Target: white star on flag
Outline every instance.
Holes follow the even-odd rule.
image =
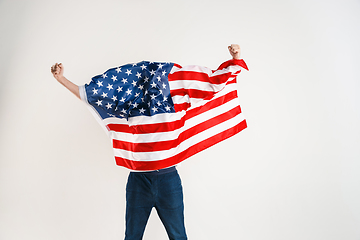
[[[138,104],[136,102],[132,104],[134,108],[137,108],[138,106]]]
[[[112,88],[113,90],[113,85],[109,84],[107,85],[109,86],[105,87],[109,89],[109,92]]]
[[[99,106],[102,105],[102,100],[99,100],[95,103]]]
[[[108,103],[107,102],[106,108],[109,109],[111,108],[112,104]]]
[[[98,87],[100,87],[104,85],[102,84],[103,82],[98,81],[97,83]]]

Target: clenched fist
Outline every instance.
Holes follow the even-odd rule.
[[[62,63],[58,63],[54,64],[51,68],[51,71],[55,79],[59,81],[63,76],[64,71],[64,67],[63,67]]]
[[[230,44],[232,45],[228,46],[229,51],[231,55],[233,58],[234,59],[240,59],[240,46],[237,44]]]

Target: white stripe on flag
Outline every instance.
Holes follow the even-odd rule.
[[[220,70],[215,71],[211,76],[212,77],[217,76],[222,74],[226,74],[230,72],[233,73],[234,73],[241,70],[241,67],[237,65],[232,65],[228,67]]]
[[[195,80],[190,80],[181,80],[171,81],[169,82],[170,88],[171,90],[182,89],[194,89],[198,90],[207,91],[217,92],[223,88],[225,84],[226,83],[218,84],[212,84],[208,82],[203,82]]]

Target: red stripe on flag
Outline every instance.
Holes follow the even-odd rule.
[[[210,77],[210,82],[213,84],[221,84],[227,82],[229,79],[233,74],[229,72],[227,73],[218,75]]]
[[[178,138],[173,140],[153,142],[141,143],[135,143],[117,140],[113,139],[113,147],[117,149],[121,149],[134,152],[151,152],[167,150],[173,148],[177,146],[184,141],[195,135],[200,133],[210,128],[228,120],[241,113],[240,107],[238,106],[231,110],[208,120],[198,124],[190,128],[179,134]]]
[[[178,68],[182,68],[182,66],[178,64],[174,63],[174,66]]]
[[[240,59],[231,59],[233,60],[229,60],[220,65],[218,69],[219,70],[226,68],[232,65],[237,65],[247,70],[249,70],[244,60],[242,59],[238,60]]]
[[[226,83],[229,84],[236,83],[236,78],[232,80]]]
[[[171,122],[163,123],[150,124],[136,125],[128,126],[130,125],[120,124],[108,124],[107,127],[109,131],[122,132],[136,134],[152,133],[159,132],[167,132],[175,130],[183,126],[184,122],[182,119]]]
[[[179,104],[174,104],[174,106],[175,112],[179,112],[185,110],[187,110],[191,105],[190,103],[186,102],[185,103]]]
[[[177,81],[186,80],[195,81],[206,82],[212,84],[222,84],[226,82],[234,73],[229,72],[222,74],[221,74],[214,76],[209,77],[208,74],[204,73],[188,71],[179,71],[168,75],[168,81]]]
[[[206,91],[194,89],[178,89],[174,90],[170,90],[170,94],[172,97],[177,96],[183,96],[187,95],[191,98],[199,98],[203,99],[210,96],[213,96],[215,93],[211,91]]]
[[[194,145],[190,147],[186,150],[176,155],[162,160],[154,161],[134,161],[119,157],[115,156],[115,160],[117,165],[123,166],[130,169],[141,171],[145,171],[161,169],[169,167],[175,165],[199,152],[204,150],[232,136],[238,133],[247,127],[245,119],[241,122],[233,127],[213,136]]]
[[[209,77],[208,74],[199,72],[187,71],[178,71],[168,75],[168,81],[187,80],[195,80],[203,82],[207,82],[209,81]]]

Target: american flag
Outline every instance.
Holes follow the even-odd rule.
[[[240,108],[237,95],[236,76],[240,73],[242,68],[249,70],[243,60],[230,60],[220,65],[217,70],[213,71],[208,68],[194,65],[182,67],[177,64],[166,62],[151,62],[145,61],[109,69],[105,73],[93,77],[90,83],[80,87],[80,95],[82,100],[86,102],[98,119],[100,124],[105,127],[112,141],[116,164],[137,171],[145,171],[156,170],[172,166],[211,146],[232,136],[246,128],[246,122]]]

